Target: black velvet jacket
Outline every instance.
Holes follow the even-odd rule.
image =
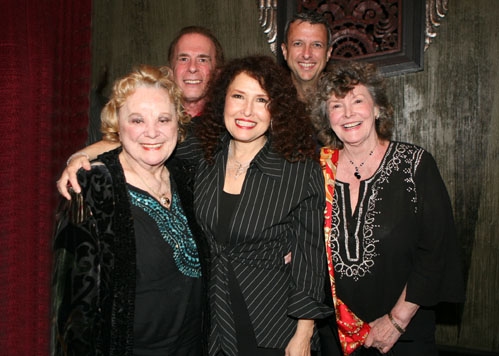
[[[93,164],[91,171],[80,170],[77,175],[82,190],[81,194],[72,194],[72,201],[62,201],[58,211],[54,239],[54,252],[52,310],[52,332],[51,355],[91,355],[124,356],[133,355],[133,327],[136,273],[136,265],[134,227],[124,173],[118,159],[121,147],[97,157],[102,164]],[[177,190],[190,227],[197,244],[202,268],[204,288],[208,277],[208,252],[202,232],[196,222],[193,210],[193,175],[178,159],[172,158],[166,164],[174,181],[178,183]],[[207,302],[204,306],[203,328],[204,346],[209,328],[207,315],[208,311]],[[207,301],[206,294],[202,300]]]

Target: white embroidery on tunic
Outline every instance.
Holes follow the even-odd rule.
[[[356,224],[351,235],[348,230],[346,202],[349,198],[344,184],[337,181],[335,192],[339,199],[334,199],[332,213],[331,246],[333,254],[333,262],[336,276],[352,278],[356,281],[368,274],[375,263],[375,259],[379,254],[376,250],[376,246],[379,242],[374,236],[374,229],[381,227],[376,224],[376,218],[381,212],[377,210],[377,205],[382,199],[382,191],[389,188],[390,179],[395,172],[402,172],[405,177],[403,181],[406,185],[405,189],[412,195],[411,203],[413,203],[414,212],[417,213],[417,195],[414,177],[424,150],[415,146],[394,142],[390,146],[379,168],[372,178],[361,182],[364,187],[360,190],[364,193],[359,197],[357,219],[352,219]],[[343,236],[343,241],[337,238]]]

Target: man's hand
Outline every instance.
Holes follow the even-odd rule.
[[[76,174],[79,169],[83,168],[86,170],[90,170],[91,168],[90,162],[87,155],[83,154],[77,155],[76,154],[68,161],[68,165],[62,173],[61,176],[57,182],[57,188],[60,194],[67,199],[71,201],[71,197],[69,193],[69,186],[77,193],[81,193],[81,188],[78,183]]]

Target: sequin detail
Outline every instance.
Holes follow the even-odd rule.
[[[187,223],[187,219],[180,205],[176,194],[172,191],[172,201],[170,211],[161,206],[158,201],[147,195],[142,194],[138,192],[129,190],[129,194],[133,205],[145,211],[156,223],[163,238],[171,247],[173,251],[173,257],[178,270],[184,275],[197,278],[201,276],[201,269],[197,247]]]

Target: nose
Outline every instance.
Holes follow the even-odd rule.
[[[159,130],[158,132],[156,124],[155,122],[151,122],[147,124],[145,130],[145,134],[147,137],[154,138],[158,136],[159,134]]]
[[[189,67],[188,69],[190,73],[194,73],[197,72],[197,62],[195,60],[191,60],[189,63]]]
[[[345,105],[344,112],[344,114],[346,118],[350,118],[350,117],[352,113],[352,111],[349,105]]]
[[[246,101],[243,107],[243,112],[244,116],[248,117],[251,116],[253,109],[253,105],[251,101]]]
[[[303,57],[304,59],[308,59],[311,58],[312,54],[311,56],[311,46],[307,45],[305,45],[303,49]]]

